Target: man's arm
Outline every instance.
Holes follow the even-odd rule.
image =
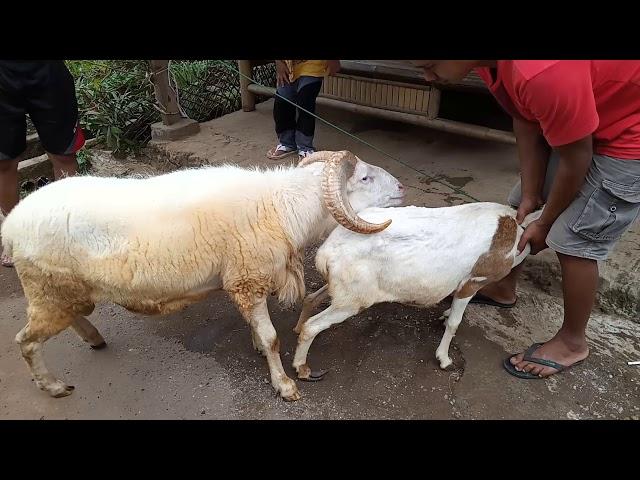
[[[593,152],[592,136],[589,135],[580,140],[563,146],[556,147],[560,158],[556,174],[550,190],[544,210],[540,218],[529,225],[522,236],[518,248],[519,252],[523,250],[527,242],[531,243],[532,255],[546,248],[545,239],[551,227],[560,214],[564,211],[575,198],[583,184],[591,164]]]
[[[547,201],[545,208],[539,220],[543,224],[551,226],[559,216],[575,198],[584,182],[592,161],[593,151],[592,135],[588,135],[582,139],[570,144],[562,146],[556,148],[560,157],[558,168]]]
[[[521,202],[518,209],[517,221],[521,223],[525,216],[534,211],[543,203],[542,194],[548,161],[550,153],[550,148],[543,136],[538,124],[533,123],[520,119],[514,118],[513,123],[514,133],[516,138],[521,172]]]
[[[546,206],[540,218],[528,226],[519,245],[519,250],[530,240],[533,255],[546,247],[545,239],[553,223],[575,198],[584,181],[592,160],[592,135],[599,125],[599,118],[593,88],[591,74],[591,62],[579,60],[557,62],[535,75],[517,88],[518,100],[539,124],[545,139],[559,154],[560,160],[553,184],[546,200]]]

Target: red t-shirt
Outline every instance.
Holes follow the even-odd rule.
[[[511,115],[538,123],[547,142],[553,147],[569,144],[592,134],[594,139],[594,152],[622,159],[640,159],[640,61],[593,60],[509,60],[497,62],[497,78],[493,78],[490,68],[477,68],[478,72],[498,101]]]

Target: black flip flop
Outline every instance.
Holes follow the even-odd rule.
[[[516,304],[517,300],[511,303],[503,303],[495,301],[479,293],[477,293],[471,300],[469,303],[474,304],[488,305],[500,308],[508,308],[506,309],[513,308]]]
[[[495,301],[484,295],[478,293],[470,300],[469,304],[474,304],[487,305],[500,308],[504,308],[508,309],[513,308],[516,304],[517,300],[511,303],[503,303]],[[451,296],[446,299],[453,300]]]
[[[539,358],[531,356],[536,349],[540,347],[544,343],[533,343],[526,351],[523,357],[523,360],[529,362],[553,368],[557,370],[553,375],[559,373],[583,362],[583,360],[576,362],[570,366],[566,366],[553,361]],[[503,361],[503,366],[508,373],[519,378],[526,379],[541,379],[546,378],[526,372],[516,370],[514,365],[511,364],[510,359],[518,354],[512,354]]]

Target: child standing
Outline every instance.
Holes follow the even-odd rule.
[[[276,60],[277,84],[277,94],[291,101],[310,112],[315,113],[316,99],[322,86],[323,78],[327,75],[332,75],[338,72],[340,68],[340,60]],[[315,118],[284,100],[276,95],[273,113],[278,140],[278,144],[267,152],[267,157],[275,161],[296,153],[302,158],[314,152],[313,142],[315,127]]]

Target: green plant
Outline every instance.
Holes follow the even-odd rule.
[[[148,61],[68,61],[68,67],[75,79],[78,103],[83,125],[93,135],[97,137],[116,153],[135,151],[144,144],[149,134],[149,125],[158,119],[159,115],[154,106],[153,86],[149,78]]]
[[[87,149],[83,148],[77,152],[76,157],[78,165],[78,174],[87,174],[91,166],[91,154]]]
[[[178,88],[184,88],[204,82],[207,78],[210,68],[219,62],[215,60],[189,61],[179,61],[171,62],[170,69],[172,75],[177,84]]]
[[[90,136],[96,137],[118,156],[137,152],[151,137],[150,125],[161,120],[161,115],[156,103],[148,60],[79,60],[66,63],[75,80],[81,123]],[[235,60],[199,60],[195,61],[171,61],[170,71],[178,89],[180,103],[187,116],[200,122],[207,121],[240,109],[241,103],[238,75],[226,65],[235,65]],[[254,68],[254,74],[258,80],[270,84],[275,84],[275,71],[272,64]]]

